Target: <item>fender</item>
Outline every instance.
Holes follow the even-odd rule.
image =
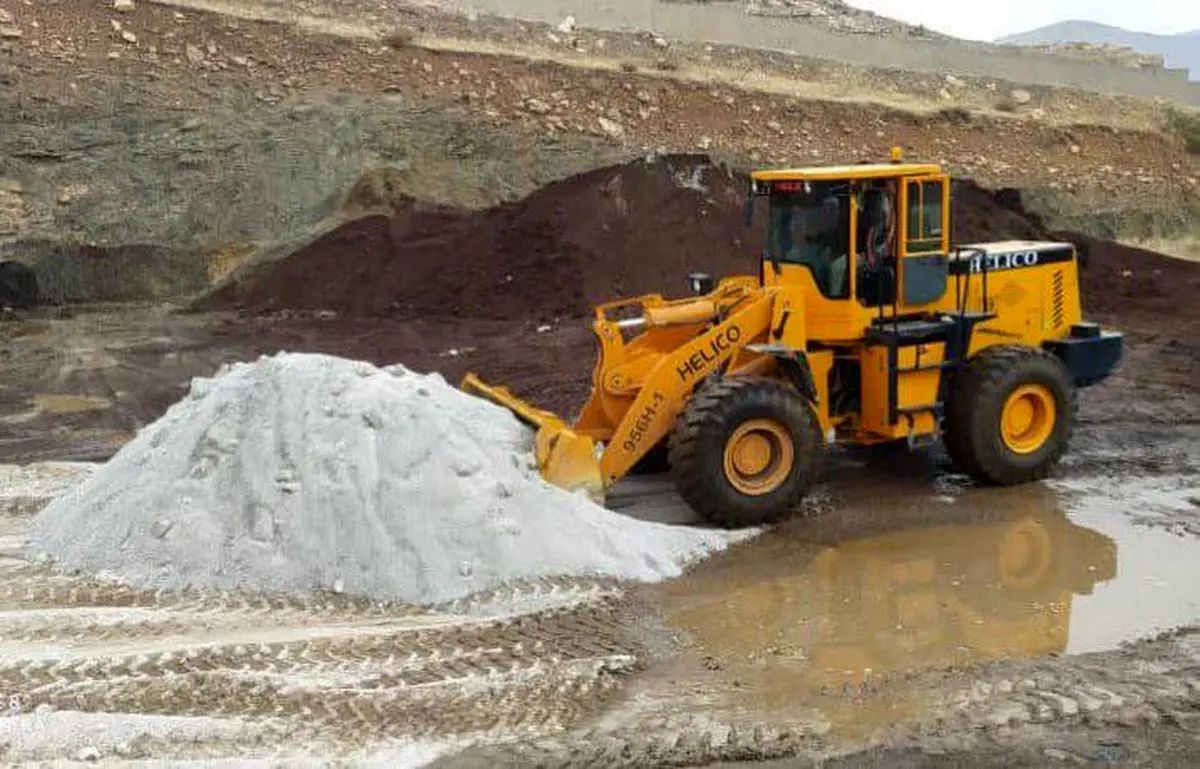
[[[812,369],[805,351],[779,344],[752,344],[746,346],[746,350],[758,354],[769,355],[775,358],[798,391],[815,406],[819,405],[819,398]]]

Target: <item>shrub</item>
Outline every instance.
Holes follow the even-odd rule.
[[[1182,138],[1189,153],[1194,154],[1200,154],[1200,112],[1171,109],[1168,114],[1168,128]]]

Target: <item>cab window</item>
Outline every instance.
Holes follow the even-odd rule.
[[[836,299],[849,298],[849,276],[848,272],[850,239],[849,220],[849,199],[845,194],[839,195],[826,185],[814,185],[811,193],[777,194],[771,196],[767,252],[767,258],[778,262],[802,265],[809,269],[820,292],[827,298]]]
[[[924,181],[922,182],[909,182],[907,186],[908,201],[906,247],[907,253],[920,253],[943,251],[943,181]]]

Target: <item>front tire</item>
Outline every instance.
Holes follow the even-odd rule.
[[[1012,346],[999,346],[982,351],[956,379],[947,416],[945,446],[955,464],[979,481],[994,485],[1014,485],[1047,477],[1067,450],[1077,410],[1076,389],[1065,367],[1057,357],[1039,348]]]
[[[768,524],[786,518],[816,481],[823,448],[819,425],[810,405],[794,388],[778,380],[749,376],[728,378],[710,384],[691,398],[670,437],[669,462],[678,491],[688,504],[707,521],[728,529]]]

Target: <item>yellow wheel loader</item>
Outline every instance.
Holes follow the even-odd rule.
[[[860,444],[941,439],[955,464],[983,483],[1009,485],[1044,478],[1066,451],[1076,410],[1076,390],[1105,380],[1122,358],[1123,335],[1082,321],[1076,250],[1070,243],[1008,241],[957,246],[951,243],[951,179],[937,164],[905,163],[895,149],[890,162],[751,173],[747,211],[765,198],[767,237],[757,276],[728,277],[716,284],[703,273],[689,276],[693,297],[670,301],[655,293],[596,306],[593,328],[600,345],[591,395],[572,425],[468,374],[461,388],[505,406],[536,429],[535,450],[543,478],[569,490],[584,490],[597,499],[647,457],[665,451],[678,491],[708,521],[728,527],[765,524],[788,516],[815,481],[826,448],[836,442]]]

